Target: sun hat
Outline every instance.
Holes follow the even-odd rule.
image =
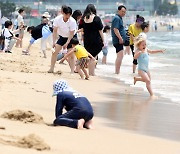
[[[74,90],[70,87],[69,86],[66,80],[60,79],[61,80],[56,80],[53,85],[53,95],[51,96],[55,96],[59,93],[63,91],[72,91]]]
[[[45,13],[41,15],[44,17],[49,18],[51,17],[49,13],[50,12],[44,12]]]

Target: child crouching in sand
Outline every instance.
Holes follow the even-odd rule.
[[[164,53],[164,50],[151,50],[147,49],[146,44],[146,40],[143,38],[139,36],[140,37],[136,38],[136,42],[135,44],[136,48],[137,48],[135,52],[134,59],[137,59],[138,63],[138,75],[139,73],[140,77],[134,77],[134,85],[135,85],[137,81],[141,81],[146,83],[146,85],[147,89],[150,94],[151,97],[155,97],[152,90],[151,83],[151,77],[149,69],[149,53],[151,54],[156,53],[160,53],[158,52]]]
[[[93,129],[93,125],[92,121],[93,115],[94,117],[93,109],[88,99],[84,96],[80,94],[76,91],[71,88],[68,84],[66,80],[60,79],[61,80],[56,80],[53,85],[53,96],[57,96],[55,111],[55,114],[56,118],[53,123],[55,127],[56,126],[65,126],[73,128],[82,129],[82,128]],[[63,113],[63,109],[67,110],[65,111],[67,112]]]
[[[84,80],[84,76],[85,74],[85,79],[88,80],[89,78],[89,77],[88,73],[86,69],[88,66],[89,59],[88,57],[92,58],[92,61],[93,59],[95,63],[96,61],[96,59],[88,52],[87,51],[83,46],[79,44],[79,42],[77,38],[72,38],[70,42],[71,45],[72,43],[72,48],[73,46],[72,50],[71,50],[61,59],[60,63],[64,63],[63,62],[66,58],[72,54],[76,54],[75,55],[77,59],[76,68],[82,80],[83,78]]]

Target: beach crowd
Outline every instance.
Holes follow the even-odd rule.
[[[103,54],[102,63],[106,68],[108,55],[108,48],[109,47],[111,40],[116,52],[115,67],[114,74],[120,74],[121,66],[124,55],[132,53],[132,72],[138,74],[138,77],[132,78],[134,85],[140,81],[145,83],[151,98],[155,98],[151,85],[151,77],[149,69],[149,54],[158,53],[164,53],[164,50],[152,50],[148,49],[146,44],[147,38],[147,34],[150,28],[150,24],[143,16],[137,15],[134,23],[125,26],[123,22],[123,18],[126,14],[127,8],[123,5],[118,6],[117,10],[117,14],[113,17],[111,25],[104,25],[101,18],[97,14],[97,10],[93,4],[88,4],[83,13],[79,10],[72,11],[71,7],[64,5],[61,8],[57,17],[52,20],[51,15],[47,12],[42,13],[41,24],[27,27],[24,21],[25,10],[19,9],[17,18],[14,23],[10,20],[5,21],[2,27],[0,38],[0,52],[4,52],[8,54],[13,54],[12,48],[23,48],[23,40],[25,29],[31,36],[28,46],[21,51],[23,55],[31,56],[31,47],[37,39],[41,39],[41,50],[44,58],[47,58],[47,43],[51,46],[52,55],[49,70],[46,71],[49,73],[54,73],[56,62],[62,64],[66,61],[69,65],[71,74],[78,73],[81,80],[89,80],[91,76],[95,76],[95,72],[98,61],[98,55],[101,51]],[[61,79],[54,82],[53,87],[53,96],[57,97],[55,112],[55,116],[56,118],[53,123],[55,125],[66,126],[80,129],[84,128],[91,129],[93,128],[92,121],[93,115],[93,109],[89,100],[84,96],[69,86],[66,80]],[[65,109],[65,114],[63,111]]]

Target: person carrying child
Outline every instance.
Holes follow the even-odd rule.
[[[84,73],[85,75],[85,79],[88,80],[89,78],[89,77],[88,73],[86,69],[88,65],[89,59],[88,57],[92,58],[92,61],[93,59],[95,63],[96,59],[88,52],[87,51],[83,46],[79,44],[79,42],[77,38],[72,38],[70,42],[70,45],[71,43],[73,48],[62,58],[60,62],[63,63],[64,60],[70,55],[74,53],[77,59],[76,66],[77,66],[77,70],[82,80],[83,78],[84,80]]]
[[[135,39],[135,45],[136,49],[134,57],[134,59],[137,59],[138,63],[138,75],[139,73],[140,77],[134,77],[134,85],[135,85],[137,81],[141,81],[146,83],[146,85],[147,89],[150,94],[151,97],[155,97],[151,85],[151,77],[149,69],[149,53],[151,54],[156,53],[160,53],[158,52],[164,53],[164,50],[149,50],[146,46],[146,40],[142,37],[140,36]]]

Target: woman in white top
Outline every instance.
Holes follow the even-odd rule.
[[[22,9],[21,8],[18,12],[19,14],[17,18],[18,26],[19,29],[22,29],[18,32],[20,33],[15,36],[19,38],[19,39],[16,43],[16,47],[18,47],[22,48],[22,41],[24,34],[24,27],[25,29],[24,25],[24,21],[23,17],[25,13],[26,12]]]

